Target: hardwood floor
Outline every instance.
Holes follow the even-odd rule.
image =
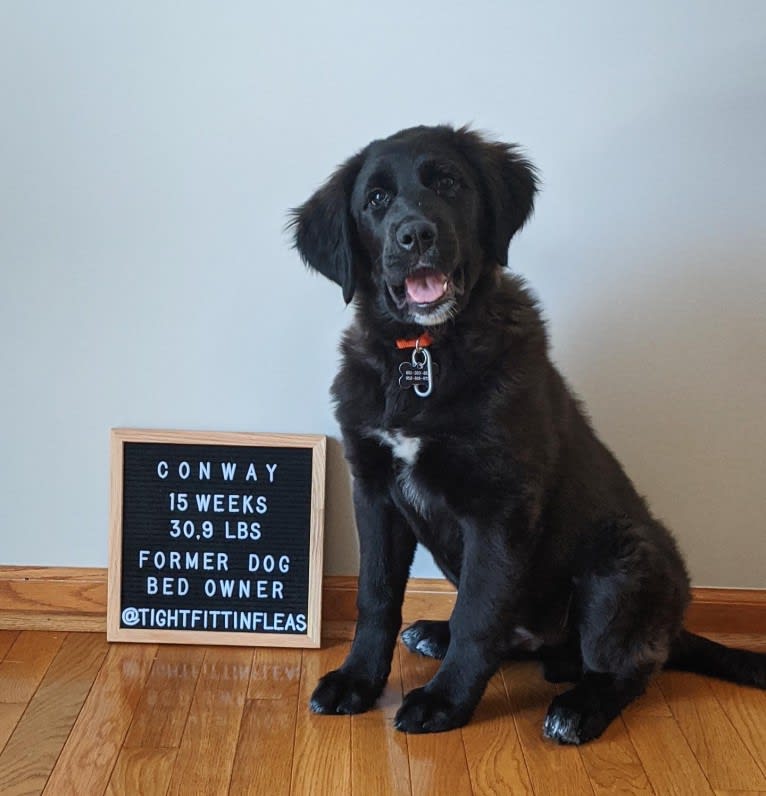
[[[428,680],[437,664],[398,647],[389,684],[375,711],[355,717],[318,717],[307,710],[308,697],[319,675],[342,662],[349,642],[328,640],[320,651],[108,644],[102,634],[0,630],[0,794],[11,794],[210,794],[415,795],[510,794],[598,794],[629,793],[682,794],[766,794],[766,693],[678,672],[661,673],[643,698],[628,708],[599,741],[579,748],[555,746],[541,738],[541,723],[547,704],[560,687],[544,682],[535,663],[510,664],[493,678],[472,722],[461,730],[438,735],[406,736],[393,730],[391,721],[404,692]],[[731,637],[727,641],[766,650],[766,637]]]

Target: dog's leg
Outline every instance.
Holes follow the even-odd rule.
[[[310,707],[314,712],[350,714],[368,711],[382,692],[389,674],[393,650],[401,623],[401,606],[416,543],[413,533],[402,516],[380,489],[368,485],[361,478],[354,481],[354,502],[360,542],[360,565],[357,627],[350,653],[340,669],[330,672],[321,678],[311,698]]]
[[[505,543],[494,543],[484,534],[466,534],[457,599],[449,624],[450,637],[447,650],[438,672],[426,685],[407,694],[395,718],[395,726],[402,731],[417,733],[445,731],[461,726],[469,720],[485,689],[488,681],[502,660],[504,634],[508,626],[508,600],[514,598],[513,577]]]
[[[450,637],[449,621],[443,620],[419,620],[403,631],[400,636],[406,647],[412,652],[440,660],[445,657],[449,645]]]
[[[579,645],[568,643],[557,647],[549,648],[545,647],[540,650],[540,658],[542,662],[544,679],[550,683],[579,682],[583,676],[583,666],[582,659],[579,649]]]
[[[581,744],[600,736],[607,727],[619,714],[622,709],[645,691],[651,669],[627,678],[617,678],[615,675],[587,672],[575,687],[554,698],[545,717],[543,728],[544,736],[563,744]]]
[[[679,632],[685,605],[686,578],[682,563],[669,537],[659,525],[624,522],[610,527],[610,533],[591,560],[592,571],[580,579],[577,597],[580,617],[578,632],[585,676],[574,688],[556,697],[551,704],[544,723],[544,736],[565,744],[579,744],[598,737],[625,706],[644,692],[651,673],[660,668],[667,658],[670,639]]]

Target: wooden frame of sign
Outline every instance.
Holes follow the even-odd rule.
[[[120,428],[111,430],[111,494],[107,613],[107,639],[113,641],[289,647],[319,647],[320,641],[326,439],[322,436],[217,432],[164,431]]]

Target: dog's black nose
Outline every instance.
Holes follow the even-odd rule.
[[[435,243],[437,235],[436,226],[431,222],[424,219],[419,220],[405,221],[398,228],[396,232],[396,239],[399,245],[404,249],[408,251],[416,251],[422,254],[428,250]]]

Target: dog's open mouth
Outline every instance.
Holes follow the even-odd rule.
[[[455,295],[461,289],[459,284],[461,273],[456,272],[455,278],[446,275],[437,269],[428,267],[420,267],[410,273],[401,284],[396,285],[388,284],[388,289],[393,300],[400,309],[409,306],[422,312],[440,306]]]
[[[432,304],[442,299],[450,289],[450,279],[434,269],[421,269],[411,274],[405,279],[404,286],[407,299],[412,303],[422,305]]]

